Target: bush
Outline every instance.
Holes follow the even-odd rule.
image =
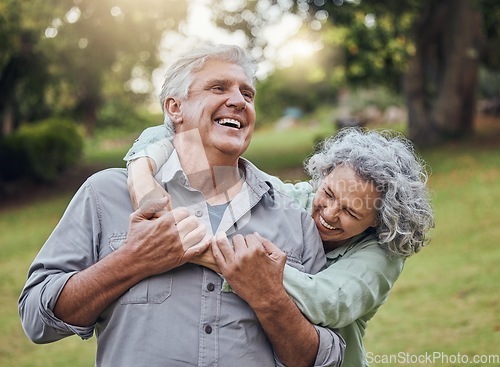
[[[59,119],[48,119],[34,124],[21,127],[15,134],[6,137],[0,142],[1,162],[0,177],[6,181],[19,179],[24,177],[48,182],[54,181],[60,173],[69,167],[77,163],[81,156],[83,148],[83,141],[75,126],[71,121]]]
[[[26,150],[24,148],[24,143],[22,138],[17,134],[15,134],[0,138],[0,190],[1,188],[1,182],[13,181],[21,178],[27,176],[29,162]]]

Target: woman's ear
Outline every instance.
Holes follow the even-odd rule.
[[[181,124],[183,121],[183,117],[182,113],[181,102],[178,100],[174,98],[171,97],[166,99],[165,104],[165,111],[170,119],[174,124]]]

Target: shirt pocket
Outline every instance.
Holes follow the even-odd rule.
[[[173,279],[171,274],[167,273],[163,273],[155,276],[148,277],[129,289],[129,290],[120,297],[120,304],[160,304],[170,297],[172,290]],[[112,235],[109,241],[109,245],[112,251],[115,251],[122,246],[126,238],[126,234]]]

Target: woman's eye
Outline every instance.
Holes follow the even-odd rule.
[[[348,210],[345,210],[345,212],[347,212],[349,216],[350,216],[354,219],[358,219],[353,213]]]

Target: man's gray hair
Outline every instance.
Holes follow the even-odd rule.
[[[319,151],[306,160],[305,167],[312,179],[313,186],[317,189],[323,179],[338,165],[345,165],[353,169],[360,178],[373,184],[380,194],[381,201],[376,205],[378,222],[375,232],[380,245],[394,255],[406,258],[419,251],[429,241],[426,237],[428,230],[434,226],[434,221],[427,184],[428,175],[425,162],[417,156],[410,141],[401,135],[388,131],[378,132],[346,127],[334,136],[327,139],[320,145]]]
[[[236,64],[242,67],[246,75],[253,85],[255,82],[255,76],[257,69],[257,65],[255,61],[245,50],[238,46],[234,45],[230,45],[203,43],[197,47],[188,51],[175,60],[167,70],[160,95],[160,100],[164,116],[164,122],[169,134],[174,135],[174,127],[168,116],[165,112],[165,103],[168,97],[187,98],[192,81],[195,73],[203,68],[204,64],[209,60],[220,60]]]

